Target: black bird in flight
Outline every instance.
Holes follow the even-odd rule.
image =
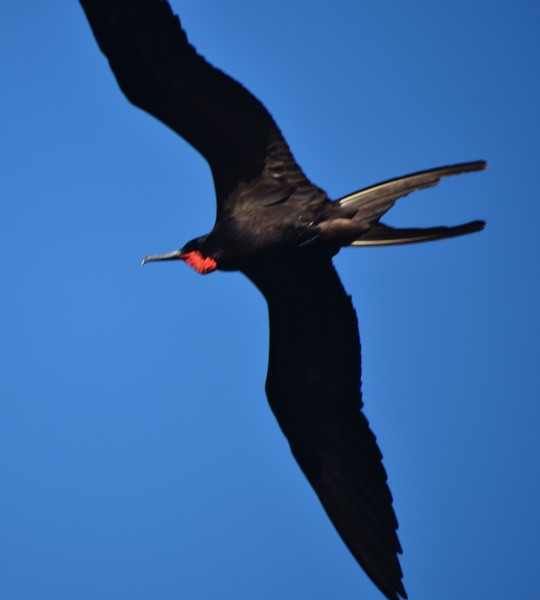
[[[332,202],[324,191],[308,180],[294,159],[276,123],[260,101],[237,82],[205,61],[189,43],[179,21],[165,0],[80,0],[101,50],[105,53],[118,83],[129,100],[173,129],[205,157],[211,168],[217,196],[217,219],[211,233],[194,239],[175,252],[145,257],[143,262],[180,259],[204,275],[215,270],[240,270],[259,288],[269,304],[270,346],[266,392],[272,409],[296,459],[342,539],[373,582],[389,600],[406,598],[398,555],[402,551],[396,532],[398,526],[381,454],[362,410],[360,348],[356,314],[331,261],[341,247],[387,245],[442,239],[482,230],[484,222],[476,221],[453,227],[394,229],[379,221],[398,199],[414,191],[436,185],[443,177],[485,169],[487,163],[478,161],[432,169],[393,179]]]

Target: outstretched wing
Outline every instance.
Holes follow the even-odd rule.
[[[80,0],[98,43],[104,53],[121,88],[131,102],[154,116],[173,129],[200,152],[209,162],[214,178],[218,201],[222,201],[242,182],[248,182],[261,175],[270,152],[278,169],[285,162],[288,170],[299,171],[274,121],[261,102],[237,82],[208,63],[189,43],[178,18],[165,0]]]
[[[290,445],[293,455],[313,487],[328,515],[348,548],[369,576],[389,600],[406,598],[398,556],[401,550],[396,532],[397,524],[381,454],[367,420],[362,412],[360,350],[357,321],[354,309],[329,258],[306,259],[282,269],[246,273],[265,295],[269,307],[270,329],[270,353],[266,389],[270,405]]]

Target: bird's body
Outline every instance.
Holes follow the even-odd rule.
[[[268,302],[270,323],[270,351],[266,389],[269,402],[299,464],[346,545],[387,599],[406,598],[398,556],[401,549],[396,533],[397,525],[381,453],[362,411],[360,345],[355,311],[331,262],[341,247],[397,244],[440,239],[478,231],[485,225],[480,220],[453,227],[394,229],[379,221],[401,196],[437,184],[442,177],[479,170],[487,165],[480,161],[424,171],[378,184],[333,201],[306,177],[294,159],[278,127],[264,106],[238,83],[206,62],[190,45],[178,19],[164,0],[80,0],[99,44],[126,96],[136,105],[157,117],[187,140],[209,161],[216,190],[217,216],[213,231],[168,254],[145,257],[144,261],[182,259],[202,274],[217,270],[240,270],[258,287]]]

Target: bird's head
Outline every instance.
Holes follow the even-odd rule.
[[[189,242],[182,248],[169,253],[158,255],[151,255],[142,259],[142,266],[148,262],[168,260],[184,260],[188,265],[201,274],[207,274],[215,271],[218,267],[217,261],[205,252],[204,244],[206,240],[207,236],[202,236]]]

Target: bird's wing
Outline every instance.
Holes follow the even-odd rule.
[[[406,598],[398,556],[401,550],[396,531],[397,523],[381,454],[367,420],[362,411],[360,345],[355,311],[329,258],[302,260],[295,265],[273,271],[245,272],[267,298],[270,321],[270,352],[266,389],[270,405],[290,445],[292,452],[343,540],[362,567],[389,600]]]
[[[222,201],[242,182],[249,182],[259,176],[264,168],[274,168],[278,179],[284,168],[296,174],[301,173],[273,119],[262,103],[240,84],[208,63],[189,43],[178,18],[165,0],[80,0],[98,43],[108,60],[121,89],[132,103],[151,114],[173,129],[200,152],[209,162],[213,174],[218,200]]]

